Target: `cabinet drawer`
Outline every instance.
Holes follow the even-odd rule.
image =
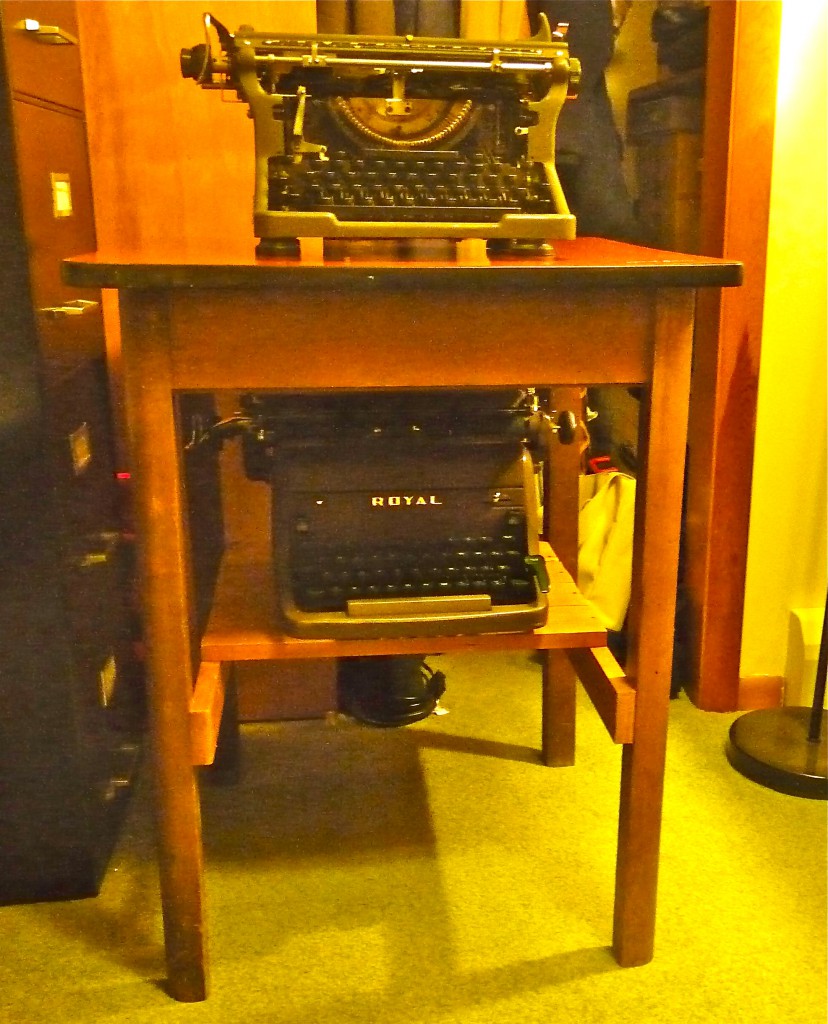
[[[47,363],[72,364],[80,357],[102,354],[103,350],[103,328],[99,305],[88,307],[82,312],[61,315],[60,311],[82,299],[100,303],[100,292],[70,288],[61,281],[61,260],[96,248],[90,177],[84,121],[78,115],[56,111],[28,101],[14,100],[13,107],[18,162],[27,169],[19,182],[25,234],[29,251],[32,298],[36,310],[55,310],[38,317],[42,351]]]
[[[69,538],[83,542],[85,537],[93,543],[96,536],[116,530],[118,525],[117,506],[118,495],[114,478],[110,413],[104,367],[102,363],[80,365],[74,373],[52,383],[48,390],[49,432],[51,443],[52,482]]]
[[[14,92],[22,93],[79,110],[83,110],[83,90],[75,4],[64,0],[6,0],[2,4],[3,31],[10,84]],[[61,35],[48,35],[20,27],[28,22],[57,29]]]
[[[124,576],[123,554],[114,541],[109,545],[99,544],[97,553],[87,546],[82,558],[81,549],[68,559],[64,575],[66,611],[74,657],[79,676],[85,681],[76,701],[95,722],[100,718],[101,727],[109,718],[97,712],[112,711],[130,701],[126,691],[131,683],[131,653],[128,613],[124,596]]]
[[[30,251],[30,262],[35,263],[45,257],[56,281],[60,281],[60,260],[68,256],[91,251],[96,248],[90,174],[84,120],[78,115],[56,111],[31,102],[16,100],[13,104],[18,163],[27,170],[19,178],[25,232]]]

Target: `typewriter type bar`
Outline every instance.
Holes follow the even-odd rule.
[[[552,32],[544,17],[538,35],[524,42],[486,42],[444,38],[269,34],[242,27],[233,35],[210,15],[205,15],[207,42],[181,51],[181,73],[208,89],[232,89],[249,107],[254,124],[255,154],[254,228],[260,256],[295,251],[299,237],[360,238],[482,238],[538,249],[551,240],[574,237],[575,226],[555,168],[555,126],[564,101],[577,93],[579,63],[569,56],[564,26]],[[220,52],[214,52],[210,31],[218,38]]]

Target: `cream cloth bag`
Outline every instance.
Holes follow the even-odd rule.
[[[617,471],[581,476],[579,483],[580,510],[579,519],[578,587],[593,604],[606,629],[618,631],[623,627],[630,599],[634,510],[636,485],[634,478]]]

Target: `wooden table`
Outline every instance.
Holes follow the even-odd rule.
[[[623,753],[613,949],[621,966],[643,965],[652,958],[695,289],[738,285],[742,268],[735,262],[677,255],[594,239],[556,244],[556,258],[489,261],[482,243],[408,246],[353,244],[331,251],[307,242],[299,261],[257,261],[249,254],[105,252],[68,260],[63,273],[70,284],[119,289],[123,375],[140,547],[159,840],[159,856],[170,993],[183,1002],[204,999],[207,992],[200,815],[195,766],[213,758],[229,665],[243,659],[310,658],[464,650],[542,649],[543,761],[554,766],[574,761],[574,693],[576,672]],[[606,649],[606,632],[573,583],[577,558],[577,446],[548,445],[544,534],[553,578],[548,623],[534,632],[463,637],[374,641],[299,640],[278,634],[263,594],[269,593],[267,567],[224,567],[205,636],[196,636],[182,476],[182,449],[172,401],[176,391],[364,389],[411,387],[535,386],[549,391],[556,408],[579,411],[583,387],[601,384],[642,385],[641,471],[636,508],[629,650],[625,676]]]

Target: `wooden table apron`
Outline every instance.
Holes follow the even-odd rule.
[[[550,385],[575,387],[614,383],[644,385],[641,449],[643,468],[638,487],[628,675],[637,690],[634,741],[623,748],[614,950],[621,965],[643,964],[652,957],[660,821],[689,381],[694,292],[692,288],[474,289],[384,287],[379,278],[376,287],[278,290],[274,287],[121,289],[122,361],[142,565],[143,606],[145,610],[162,897],[170,992],[188,1002],[206,996],[200,817],[195,773],[190,761],[188,708],[198,656],[194,632],[180,450],[172,398],[175,390],[232,390]],[[549,651],[545,663],[544,698],[548,711],[561,715],[560,735],[546,737],[548,763],[572,763],[574,676],[559,651]],[[563,563],[573,570],[575,515],[566,523],[552,521],[550,541],[560,544]]]

